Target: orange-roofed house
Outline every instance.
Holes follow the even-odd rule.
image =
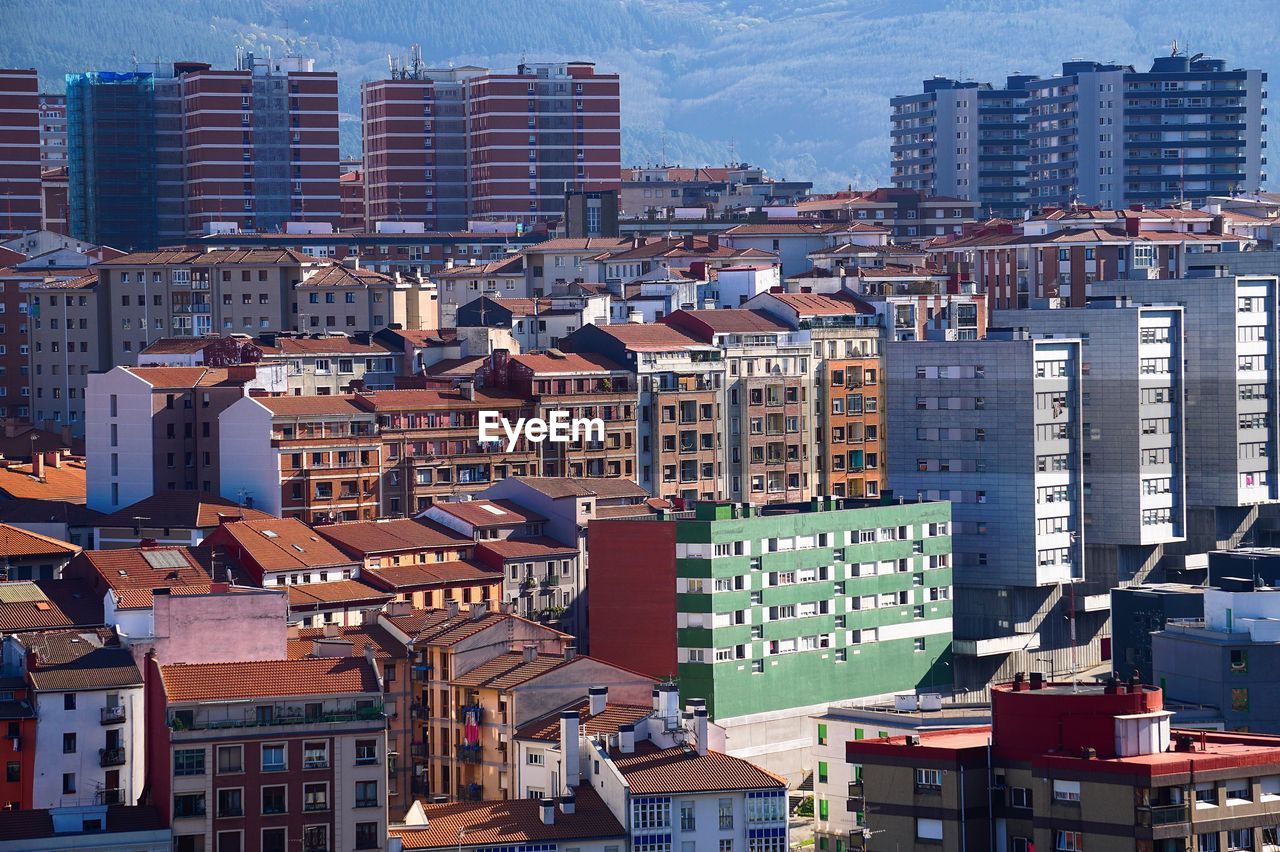
[[[252,392],[284,392],[284,367],[251,364],[226,367],[119,367],[89,377],[87,396],[86,454],[88,459],[88,506],[108,514],[162,492],[197,491],[215,498],[220,492],[219,415],[231,405]]]
[[[310,523],[329,521],[368,520],[380,515],[379,485],[382,461],[377,414],[360,405],[356,398],[345,396],[249,396],[236,401],[219,416],[220,434],[218,453],[223,496],[281,517],[294,517]]]
[[[535,445],[538,455],[537,475],[586,477],[599,476],[636,476],[636,427],[638,394],[635,376],[625,367],[597,354],[565,353],[555,348],[542,352],[513,355],[502,349],[491,354],[480,371],[486,387],[499,388],[533,400],[535,416],[550,422],[553,414],[564,412],[571,421],[579,419],[597,419],[604,422],[604,440],[595,435],[570,442],[543,441]]]
[[[383,666],[371,649],[367,655],[194,664],[164,663],[154,658],[146,659],[147,761],[150,797],[173,830],[175,850],[217,850],[248,837],[241,849],[380,849],[386,841],[388,784],[387,711],[383,696]]]
[[[337,548],[314,529],[295,517],[277,518],[266,516],[252,519],[226,522],[216,529],[202,543],[201,550],[215,559],[225,559],[241,570],[252,583],[265,587],[320,583],[351,579],[358,574],[359,563]]]
[[[4,581],[25,580],[51,580],[60,578],[64,567],[81,548],[73,544],[7,524],[0,524],[0,576]]]
[[[245,519],[268,519],[272,517],[261,511],[244,507],[219,496],[194,490],[178,490],[158,493],[97,519],[94,530],[94,549],[110,549],[136,546],[143,540],[169,546],[196,546],[223,522]]]

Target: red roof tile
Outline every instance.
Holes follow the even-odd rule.
[[[508,844],[622,838],[626,836],[625,830],[591,786],[584,784],[575,789],[574,814],[566,814],[558,807],[552,824],[544,824],[541,819],[540,802],[534,799],[515,799],[474,803],[463,802],[423,805],[427,821],[425,826],[391,827],[390,833],[401,840],[404,850],[456,849],[462,837],[468,847]]]
[[[582,734],[589,736],[601,734],[616,734],[620,725],[636,723],[652,714],[652,706],[607,703],[603,711],[593,716],[588,713],[590,706],[589,700],[584,699],[561,710],[575,710],[579,713]],[[516,738],[553,742],[558,741],[560,732],[559,714],[558,710],[525,725],[516,732]]]
[[[338,604],[373,604],[384,603],[392,599],[393,595],[379,590],[368,584],[357,580],[339,580],[330,582],[299,584],[291,584],[287,586],[290,610],[322,610],[332,608]]]
[[[47,555],[68,557],[80,551],[80,547],[60,540],[6,524],[0,524],[0,558],[18,558]]]
[[[315,526],[315,532],[347,551],[361,555],[445,548],[469,547],[473,542],[470,538],[428,519],[381,519],[372,521],[356,521]]]
[[[295,696],[374,693],[379,691],[375,673],[364,657],[354,657],[164,665],[159,669],[166,694],[170,702],[210,701]]]
[[[510,500],[502,499],[496,500],[479,499],[464,501],[435,503],[433,508],[453,516],[476,528],[500,527],[546,521],[545,517],[529,510]]]
[[[241,550],[239,554],[234,547],[229,548],[233,557],[238,559],[242,553],[266,571],[281,571],[304,569],[354,567],[353,560],[310,527],[296,518],[276,518],[268,516],[258,519],[231,522],[223,525],[220,534],[230,536]]]
[[[455,585],[472,585],[502,582],[503,573],[474,562],[456,560],[456,561],[413,564],[366,569],[362,570],[361,577],[376,587],[390,589],[399,593],[432,588],[444,588]]]
[[[302,659],[313,653],[316,641],[327,639],[349,642],[352,646],[350,656],[363,656],[365,644],[373,644],[375,651],[375,657],[381,659],[407,659],[409,650],[381,625],[367,622],[363,625],[352,627],[339,627],[333,626],[303,629],[299,630],[297,639],[290,639],[288,643],[288,654],[290,659]]]
[[[576,547],[565,545],[549,537],[543,536],[534,538],[511,538],[500,540],[485,541],[477,544],[477,552],[483,550],[488,551],[504,559],[535,558],[543,558],[560,555],[576,555],[578,552]]]
[[[241,506],[231,500],[203,492],[190,490],[160,492],[99,519],[96,526],[103,527],[133,528],[138,523],[134,518],[143,517],[142,526],[146,528],[209,529],[216,527],[223,519],[268,519],[273,517],[265,512]]]
[[[634,753],[625,754],[615,749],[610,751],[610,756],[619,772],[623,775],[633,795],[667,794],[779,788],[786,789],[786,780],[744,760],[713,751],[701,756],[692,748],[684,746],[662,749],[648,741],[636,742]]]
[[[102,597],[89,592],[82,581],[67,579],[63,580],[13,581],[0,584],[0,633],[75,627],[89,627],[103,624],[104,618]]]

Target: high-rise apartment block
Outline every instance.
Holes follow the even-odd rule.
[[[924,81],[922,93],[892,98],[892,182],[895,187],[920,190],[927,196],[953,196],[977,202],[982,216],[1017,216],[1027,207],[1026,133],[1028,85],[1035,77],[1012,74],[1001,89],[991,84],[937,77]]]
[[[1155,59],[1148,72],[1138,72],[1130,65],[1074,60],[1063,63],[1061,74],[1053,77],[1011,76],[1004,87],[940,78],[925,81],[922,93],[891,98],[893,185],[976,200],[992,215],[1019,216],[1026,210],[1083,203],[1118,208],[1133,204],[1160,205],[1184,199],[1202,203],[1209,196],[1258,189],[1266,179],[1263,141],[1267,73],[1254,69],[1229,69],[1225,60],[1176,53]]]
[[[593,63],[523,63],[511,74],[471,66],[440,70],[423,68],[417,53],[407,66],[393,65],[391,79],[364,83],[362,93],[367,222],[371,228],[384,221],[421,221],[428,230],[464,230],[468,219],[513,220],[530,224],[560,218],[566,191],[618,189],[621,179],[618,75],[596,73]]]
[[[876,696],[947,682],[951,636],[950,506],[944,502],[879,502],[815,498],[811,502],[764,506],[702,502],[664,519],[600,519],[589,524],[591,645],[595,655],[659,678],[678,675],[683,696],[704,699],[714,721],[728,730],[728,753],[750,755],[765,766],[799,779],[800,765],[794,741],[802,737],[806,717],[831,702]]]
[[[41,143],[38,78],[35,70],[17,69],[0,69],[0,240],[41,228]]]
[[[67,75],[71,232],[121,249],[145,249],[218,230],[275,231],[289,221],[321,222],[337,228],[339,220],[337,73],[314,71],[312,60],[295,57],[268,61],[247,53],[236,70],[216,70],[203,63],[176,63],[128,72],[97,72]]]
[[[986,340],[891,342],[886,347],[890,483],[899,491],[928,500],[949,500],[953,506],[956,583],[956,685],[962,689],[981,689],[1004,670],[1026,670],[1033,654],[1048,655],[1058,670],[1068,670],[1088,655],[1075,649],[1066,614],[1084,615],[1063,598],[1076,595],[1063,589],[1083,580],[1083,470],[1081,420],[1081,344],[1079,338],[1032,339],[1025,330],[989,330]],[[1076,626],[1081,643],[1092,648],[1095,664],[1101,649],[1088,642],[1104,621]]]

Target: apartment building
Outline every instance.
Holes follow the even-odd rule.
[[[1106,622],[1105,595],[1094,612],[1076,604],[1076,585],[1085,580],[1084,545],[1090,532],[1084,525],[1081,340],[1076,337],[1033,339],[1025,330],[989,331],[985,340],[890,342],[886,349],[889,465],[895,490],[921,499],[950,500],[954,518],[955,582],[958,590],[955,629],[955,684],[961,691],[983,690],[988,683],[1010,676],[1036,654],[1049,658],[1057,672],[1100,662],[1099,634]]]
[[[513,652],[522,662],[526,653],[556,662],[542,665],[545,670],[564,663],[568,637],[548,627],[484,607],[473,607],[464,613],[454,604],[441,609],[405,611],[394,607],[378,617],[377,623],[410,649],[413,737],[409,753],[414,772],[413,791],[414,797],[447,796],[455,800],[506,797],[512,779],[498,752],[510,752],[511,707],[494,704],[482,709],[467,701],[468,694],[455,692],[453,679],[465,675],[478,667]],[[462,783],[462,763],[476,750],[455,748],[462,745],[478,746],[490,764],[488,777]],[[488,721],[491,736],[478,740],[478,725]],[[556,696],[563,704],[582,695],[565,695],[557,689]],[[496,735],[500,726],[509,733],[505,743]],[[480,790],[472,790],[470,783],[481,783]]]
[[[200,551],[225,570],[236,568],[253,584],[265,588],[348,580],[358,575],[360,566],[357,560],[335,547],[315,530],[295,517],[281,518],[255,516],[244,520],[226,519],[203,540]]]
[[[655,497],[695,500],[712,500],[726,498],[726,467],[724,463],[725,369],[720,348],[672,325],[628,323],[624,324],[591,324],[573,333],[563,343],[571,351],[596,353],[628,368],[636,377],[639,386],[637,483]]]
[[[446,260],[444,268],[433,274],[437,287],[437,327],[442,329],[457,328],[459,311],[463,306],[473,304],[479,299],[526,299],[532,295],[527,279],[524,254],[514,254],[485,262],[456,264]],[[481,324],[485,324],[488,317],[484,315]]]
[[[122,646],[111,628],[12,633],[4,638],[3,669],[6,678],[16,678],[27,687],[36,720],[34,741],[27,743],[36,752],[27,781],[32,808],[50,808],[71,805],[123,805],[135,802],[144,792],[144,723],[142,678],[128,649]]]
[[[550,423],[553,417],[567,415],[570,423],[597,419],[603,423],[603,438],[590,432],[571,436],[571,441],[543,441],[534,447],[537,455],[536,473],[546,476],[596,477],[635,477],[637,451],[636,432],[638,393],[633,374],[623,366],[599,355],[570,353],[552,349],[543,352],[513,355],[504,350],[496,350],[487,357],[477,374],[485,387],[512,394],[530,401],[535,416]]]
[[[67,164],[67,99],[65,94],[42,93],[39,96],[41,154],[41,170],[65,168]]]
[[[162,665],[155,657],[147,658],[148,739],[147,752],[151,798],[173,831],[174,850],[190,851],[204,849],[280,850],[301,843],[303,849],[379,849],[386,843],[388,755],[382,675],[371,647],[365,656]]]
[[[295,517],[309,522],[371,519],[379,515],[382,450],[376,414],[358,405],[353,397],[337,396],[260,397],[245,396],[219,414],[219,437],[216,445],[222,496],[281,517]]]
[[[593,62],[521,63],[512,74],[471,66],[447,69],[426,69],[416,48],[411,61],[393,67],[390,79],[363,83],[361,91],[367,214],[370,225],[386,220],[422,221],[428,230],[460,230],[469,219],[513,220],[530,225],[562,216],[565,190],[617,189],[621,179],[618,75],[596,73]]]
[[[222,368],[192,367],[117,367],[105,373],[90,374],[87,400],[86,455],[93,460],[88,466],[88,501],[91,508],[110,513],[163,491],[197,491],[218,496],[221,485],[220,432],[219,416],[232,404],[254,392],[283,392],[282,369],[248,365]]]
[[[27,343],[19,346],[19,355],[26,363],[17,368],[29,384],[24,405],[35,422],[51,421],[71,428],[73,434],[84,434],[89,374],[108,368],[108,362],[102,347],[104,336],[99,332],[102,321],[98,274],[90,271],[72,278],[53,278],[24,284],[21,289],[30,306],[26,324],[29,337]]]
[[[856,788],[867,824],[850,838],[853,849],[913,848],[1022,850],[1136,847],[1165,850],[1264,849],[1276,843],[1275,818],[1269,803],[1277,794],[1280,741],[1268,736],[1171,729],[1161,689],[1132,683],[1080,684],[1047,681],[1040,673],[992,688],[992,725],[848,742],[847,755],[859,778]]]
[[[781,180],[769,176],[764,168],[744,163],[730,163],[720,167],[687,167],[675,165],[649,165],[624,168],[622,186],[619,195],[619,208],[631,225],[645,218],[667,220],[673,217],[673,208],[708,207],[717,215],[746,208],[787,204],[807,197],[813,182]]]
[[[0,121],[4,142],[0,144],[0,220],[0,239],[16,236],[41,229],[41,116],[38,74],[35,69],[0,69]]]
[[[146,539],[160,546],[195,547],[226,521],[245,519],[269,519],[269,515],[240,505],[212,494],[193,490],[170,490],[166,489],[105,515],[96,512],[90,541],[94,549],[103,550],[135,547]],[[226,565],[211,565],[211,571],[217,569],[220,579],[227,579]]]
[[[749,300],[746,307],[769,314],[795,330],[808,329],[813,348],[814,382],[812,429],[817,493],[836,497],[877,498],[884,483],[884,432],[881,416],[883,403],[881,347],[884,333],[874,307],[842,292],[832,295],[769,292]]]
[[[718,310],[679,310],[661,321],[721,350],[725,365],[725,416],[721,419],[722,444],[727,450],[727,499],[752,503],[790,502],[809,498],[816,483],[809,437],[812,433],[813,373],[810,369],[810,336],[807,329],[794,330],[760,310],[726,309]]]
[[[796,203],[795,208],[800,217],[840,221],[857,221],[882,227],[890,231],[891,243],[877,248],[894,252],[915,251],[910,246],[918,246],[930,238],[959,232],[985,213],[977,200],[955,195],[935,194],[923,189],[895,185],[868,190],[845,190],[808,197]],[[854,248],[869,248],[861,241],[839,244]]]
[[[728,731],[728,753],[746,755],[798,782],[803,764],[801,749],[791,744],[801,736],[805,718],[829,703],[883,695],[948,678],[952,627],[950,508],[946,503],[883,503],[817,498],[811,503],[753,506],[745,504],[696,503],[692,510],[652,519],[597,519],[587,528],[591,563],[591,647],[600,657],[659,678],[678,676],[685,697],[705,698],[713,720]]]
[[[1091,366],[1081,377],[1082,471],[1085,488],[1083,521],[1090,580],[1105,581],[1107,588],[1145,578],[1166,544],[1185,540],[1187,490],[1184,455],[1188,444],[1183,403],[1186,395],[1183,310],[1177,306],[1157,307],[1133,304],[1127,297],[1091,300],[1084,309],[996,311],[996,322],[1003,326],[1024,326],[1037,338],[1075,337],[1081,340],[1081,358]]]
[[[1028,82],[1026,127],[1030,201],[1034,206],[1066,206],[1076,201],[1118,208],[1137,202],[1154,206],[1185,200],[1201,204],[1209,196],[1259,188],[1265,179],[1263,135],[1265,71],[1228,67],[1226,60],[1176,52],[1169,56],[1156,57],[1146,74],[1129,65],[1078,60],[1063,63],[1061,75]]]
[[[1276,330],[1277,277],[1231,275],[1217,278],[1106,282],[1095,285],[1098,295],[1124,297],[1152,304],[1182,305],[1185,324],[1184,346],[1186,393],[1185,413],[1188,553],[1230,548],[1240,543],[1260,508],[1277,500],[1277,474],[1274,455],[1261,449],[1272,445],[1272,430],[1277,422],[1274,395],[1269,389],[1273,381],[1273,354],[1277,349]]]
[[[537,472],[537,452],[523,436],[509,453],[506,441],[479,442],[479,411],[495,411],[512,423],[533,413],[533,406],[525,398],[490,388],[478,389],[470,382],[459,389],[427,389],[384,391],[358,395],[353,399],[356,405],[376,416],[382,441],[381,515],[406,516],[424,512],[435,502],[478,492],[495,480]]]
[[[495,329],[508,331],[521,351],[560,347],[562,342],[576,330],[590,324],[603,325],[609,323],[612,299],[608,293],[582,292],[567,292],[539,298],[495,298],[481,297],[461,306],[455,317],[455,327],[460,335],[466,335],[470,329]]]
[[[1028,209],[1026,124],[1028,116],[1029,86],[1037,77],[1017,74],[1008,76],[1003,86],[936,76],[923,82],[921,93],[891,97],[891,142],[892,182],[895,188],[918,190],[926,195],[956,196],[975,203],[984,217],[1018,218]]]

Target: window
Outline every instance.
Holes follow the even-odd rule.
[[[1249,692],[1247,688],[1233,688],[1231,691],[1231,706],[1232,712],[1240,713],[1249,712]]]
[[[304,785],[304,811],[328,811],[328,783],[312,783]]]
[[[643,829],[666,828],[670,826],[670,799],[663,797],[638,797],[632,800],[632,829]]]
[[[1244,649],[1234,649],[1230,651],[1230,671],[1243,673],[1248,671],[1248,651]]]
[[[915,784],[918,789],[936,790],[940,790],[942,785],[942,770],[917,768],[915,771]]]
[[[1077,831],[1070,831],[1060,830],[1055,832],[1055,844],[1054,848],[1060,852],[1079,852],[1083,850],[1082,839],[1082,833]]]
[[[1053,785],[1053,797],[1055,801],[1060,802],[1079,803],[1080,799],[1080,783],[1077,781],[1054,780]]]
[[[696,830],[695,802],[691,801],[682,801],[680,804],[680,830],[683,832],[691,832]]]
[[[177,749],[174,753],[174,776],[197,776],[205,774],[205,749]]]
[[[76,791],[76,778],[75,773],[64,773],[62,777],[62,788],[64,794],[74,794]]]
[[[355,848],[359,850],[378,849],[382,844],[377,822],[361,822],[356,824]]]
[[[221,831],[216,834],[216,852],[243,852],[243,833],[237,830],[235,831]]]
[[[733,800],[729,798],[720,798],[717,805],[718,815],[718,824],[720,830],[733,830]]]
[[[529,765],[535,765],[539,766],[544,765],[545,756],[543,751],[529,751],[526,756],[526,763]]]
[[[1014,787],[1009,789],[1009,805],[1014,808],[1029,809],[1033,807],[1032,791],[1028,788]]]
[[[204,793],[190,793],[188,794],[178,794],[174,796],[173,805],[173,817],[202,817],[206,813]]]
[[[243,761],[243,746],[235,745],[233,746],[219,746],[217,750],[218,774],[232,774],[244,772]]]
[[[376,781],[361,781],[356,783],[355,796],[355,807],[377,807],[379,803],[378,798],[378,785]]]
[[[284,771],[286,768],[285,745],[281,744],[264,744],[262,747],[262,771],[266,772],[275,771]]]
[[[261,813],[265,815],[286,813],[287,807],[287,786],[269,786],[261,788]]]
[[[356,740],[356,756],[355,761],[356,765],[372,765],[377,763],[378,759],[377,744],[376,740]]]
[[[1253,850],[1253,830],[1249,828],[1229,830],[1227,833],[1227,850]]]
[[[64,702],[64,710],[72,710],[76,709],[76,693],[66,693],[63,698]]]
[[[819,745],[826,745],[827,743],[828,729],[826,724],[818,724],[817,729],[817,737]]]
[[[829,770],[828,763],[824,761],[819,761],[818,766],[817,779],[819,783],[828,783],[829,775]]]
[[[63,742],[62,749],[64,754],[74,754],[77,750],[77,737],[76,733],[72,732],[63,734]]]
[[[304,750],[303,769],[323,769],[329,767],[328,746],[328,741],[309,741],[304,743]]]
[[[1218,852],[1219,848],[1218,839],[1218,834],[1215,832],[1201,833],[1196,835],[1196,846],[1197,852]]]
[[[943,825],[941,820],[935,819],[918,818],[916,821],[916,838],[926,840],[934,840],[941,841],[943,838]]]
[[[262,830],[262,841],[261,848],[262,852],[287,852],[287,829],[283,828],[272,828]]]
[[[243,816],[243,790],[239,788],[225,788],[217,791],[217,809],[216,813],[218,817],[236,817]]]

